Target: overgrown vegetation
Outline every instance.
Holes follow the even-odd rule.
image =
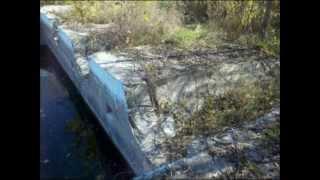
[[[194,112],[190,118],[186,119],[185,110],[183,103],[178,105],[167,105],[166,108],[168,109],[174,106],[176,110],[173,113],[177,129],[177,135],[173,138],[168,138],[166,142],[166,148],[175,153],[174,158],[179,157],[183,157],[186,152],[186,147],[192,139],[192,136],[208,136],[216,134],[226,127],[233,127],[238,125],[245,121],[250,121],[255,119],[271,110],[271,108],[278,104],[280,96],[279,91],[279,85],[277,81],[271,81],[264,83],[259,82],[252,84],[245,84],[238,88],[229,90],[222,94],[217,96],[209,95],[206,97],[202,107],[198,111]],[[278,139],[273,131],[271,133],[267,133],[266,138]]]
[[[173,1],[79,1],[75,2],[71,1],[60,1],[59,4],[63,3],[71,5],[74,9],[69,13],[62,16],[64,20],[70,22],[78,22],[84,24],[92,23],[99,24],[115,23],[120,29],[113,35],[120,37],[117,44],[123,47],[142,45],[147,45],[172,44],[178,47],[183,48],[207,47],[218,46],[221,41],[236,43],[253,48],[259,49],[269,55],[278,55],[280,42],[280,1]],[[56,4],[54,1],[46,1],[47,3]]]
[[[261,49],[267,53],[275,55],[279,53],[280,23],[280,1],[214,1],[208,4],[208,9],[209,23],[218,27],[222,29],[226,34],[226,38],[231,41],[235,40],[241,43],[251,47],[256,47]]]
[[[188,120],[189,124],[185,124],[181,121],[177,121],[182,125],[178,127],[182,127],[181,132],[189,134],[208,134],[212,133],[216,129],[221,129],[221,127],[226,127],[230,126],[235,125],[243,121],[249,120],[253,120],[259,116],[265,113],[272,108],[279,98],[279,91],[277,86],[274,82],[262,83],[258,82],[253,84],[248,85],[244,85],[235,89],[231,89],[227,91],[221,95],[217,96],[208,95],[205,99],[204,104],[200,110],[194,113],[190,119]],[[180,116],[175,114],[176,118]]]
[[[181,23],[180,21],[179,14],[174,7],[163,7],[156,1],[135,1],[137,2],[129,1],[125,2],[117,1],[92,1],[90,2],[83,1],[79,2],[71,3],[73,9],[70,13],[63,16],[64,21],[71,22],[78,22],[84,24],[92,23],[97,24],[107,24],[111,23],[117,25],[118,31],[113,35],[119,37],[118,40],[117,45],[122,47],[133,46],[148,44],[152,45],[161,42],[164,36],[174,33]]]

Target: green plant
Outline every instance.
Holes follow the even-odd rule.
[[[207,12],[209,16],[209,20],[212,27],[216,28],[217,25],[222,31],[226,33],[225,40],[235,42],[240,42],[241,45],[246,45],[250,47],[254,47],[260,49],[267,54],[275,56],[279,54],[280,50],[280,34],[279,32],[280,28],[279,23],[280,25],[280,6],[279,1],[274,1],[270,2],[266,1],[219,1],[208,2],[208,7]]]
[[[204,41],[208,33],[207,28],[200,24],[197,24],[194,28],[186,27],[181,27],[179,28],[174,32],[168,36],[167,36],[165,41],[170,41],[175,43],[178,47],[183,48],[192,48],[198,45],[199,45],[199,41]]]
[[[64,4],[68,4],[72,6],[72,10],[68,13],[61,15],[63,20],[72,24],[76,24],[75,22],[82,24],[107,24],[111,23],[115,24],[118,28],[117,32],[112,32],[112,36],[117,37],[115,42],[113,42],[114,47],[129,47],[143,45],[158,45],[164,42],[169,42],[183,49],[191,49],[201,47],[206,47],[211,48],[217,46],[224,41],[239,43],[246,46],[257,48],[269,55],[275,56],[279,54],[280,36],[280,14],[278,1],[260,1],[208,1],[190,2],[152,1],[83,1],[79,2],[65,1]]]

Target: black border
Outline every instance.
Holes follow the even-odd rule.
[[[1,32],[0,41],[2,46],[1,61],[1,94],[2,112],[6,114],[1,116],[1,147],[3,159],[0,177],[10,177],[0,179],[39,179],[39,137],[39,82],[39,44],[40,40],[39,17],[40,2],[37,0],[29,1],[4,1],[2,5]],[[281,179],[287,179],[291,176],[295,179],[314,179],[309,176],[317,173],[317,164],[313,165],[312,161],[317,163],[317,151],[319,126],[310,124],[318,120],[320,115],[312,117],[312,112],[319,112],[316,97],[319,92],[317,88],[319,66],[311,64],[318,61],[318,39],[318,6],[310,1],[305,2],[301,1],[281,0]],[[313,57],[311,53],[316,53]]]
[[[40,150],[39,145],[39,81],[39,64],[38,60],[39,56],[39,8],[40,4],[39,1],[4,1],[1,6],[2,10],[1,19],[1,63],[1,94],[2,96],[1,101],[2,105],[1,126],[2,139],[1,144],[2,166],[0,175],[1,179],[39,179],[39,154]]]
[[[280,157],[281,161],[281,179],[317,179],[319,170],[318,169],[317,147],[319,142],[318,137],[319,127],[316,123],[320,116],[315,113],[319,112],[317,97],[320,91],[317,87],[319,80],[319,66],[315,64],[318,60],[319,46],[316,44],[320,41],[316,38],[319,36],[318,26],[319,5],[315,3],[317,1],[299,1],[281,0],[281,38],[280,42],[281,56],[281,131],[280,135],[281,149]]]

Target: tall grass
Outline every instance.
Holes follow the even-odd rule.
[[[100,24],[105,24],[112,23],[116,24],[119,28],[116,36],[121,37],[119,44],[129,46],[151,44],[159,44],[165,35],[173,34],[181,24],[181,14],[173,7],[164,7],[156,1],[110,1],[82,1],[80,2],[76,2],[70,3],[73,8],[70,13],[64,16],[64,20],[79,22],[83,24],[89,23]]]
[[[279,2],[275,1],[272,3],[270,18],[266,27],[262,26],[265,18],[266,7],[266,1],[192,1],[188,2],[182,1],[87,1],[69,1],[65,0],[60,2],[71,5],[72,9],[69,13],[62,15],[65,22],[77,22],[83,24],[107,24],[112,23],[118,26],[117,32],[112,34],[118,38],[117,44],[124,47],[142,45],[158,45],[168,42],[182,48],[209,47],[218,46],[222,41],[226,41],[243,45],[259,49],[270,55],[278,55],[280,52],[280,19]],[[261,32],[265,32],[266,36],[261,38]],[[50,4],[58,2],[53,1],[45,1]],[[220,34],[219,38],[215,35]]]

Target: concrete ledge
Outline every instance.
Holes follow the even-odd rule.
[[[73,41],[68,36],[64,29],[56,26],[54,20],[49,18],[44,14],[41,14],[40,21],[41,36],[40,45],[47,45],[54,54],[60,64],[66,72],[77,88],[85,101],[96,116],[100,123],[136,174],[141,174],[151,169],[151,163],[147,160],[136,141],[132,133],[132,129],[128,120],[128,110],[123,88],[122,83],[100,67],[95,61],[96,61],[94,57],[87,58],[75,53],[75,49],[73,47]]]

